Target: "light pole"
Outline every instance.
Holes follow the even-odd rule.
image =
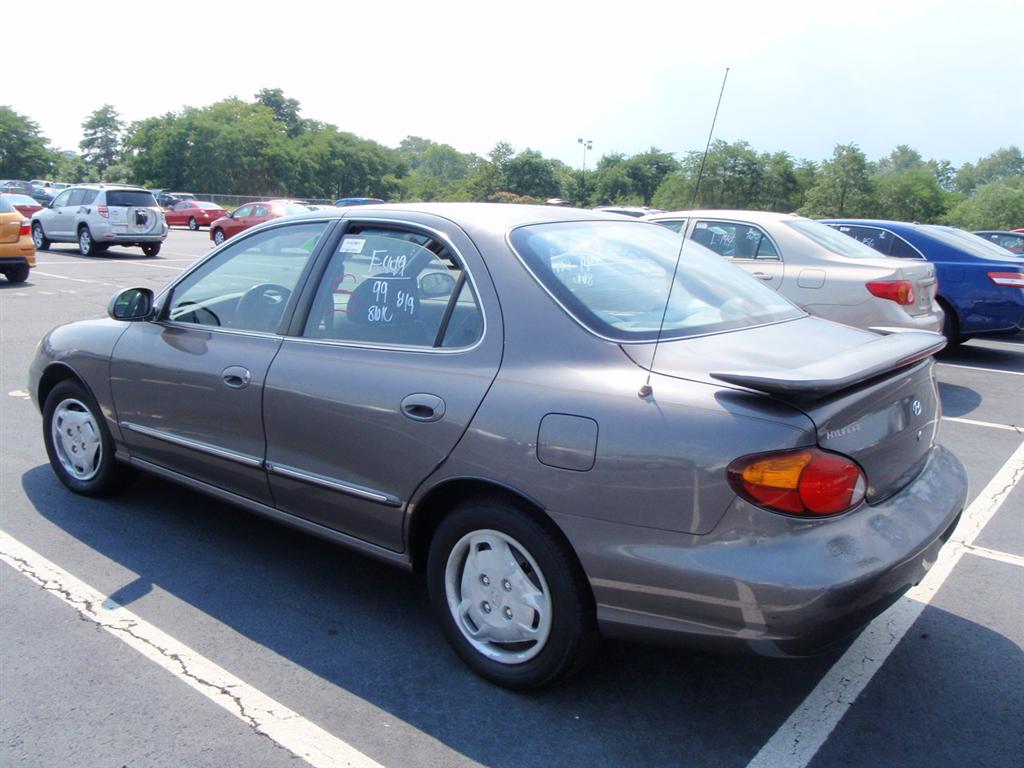
[[[581,205],[585,205],[587,196],[586,189],[585,173],[586,169],[586,155],[587,151],[592,149],[593,143],[591,139],[578,138],[578,144],[582,146],[583,155],[579,187],[579,199],[577,204]]]
[[[586,161],[586,152],[592,149],[593,145],[592,140],[588,139],[578,138],[578,144],[582,145],[583,152],[582,167],[582,171],[585,175]]]

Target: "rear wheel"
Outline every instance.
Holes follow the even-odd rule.
[[[49,249],[51,243],[45,235],[41,224],[38,221],[33,223],[32,228],[32,234],[34,245],[37,250],[45,250]]]
[[[458,655],[477,674],[494,683],[513,689],[537,688],[555,682],[586,663],[596,647],[597,634],[593,600],[585,576],[566,547],[529,513],[502,499],[480,499],[462,504],[441,522],[431,542],[427,568],[427,583],[432,607],[446,637]]]
[[[964,340],[960,334],[958,318],[950,305],[944,301],[939,301],[944,313],[943,329],[942,332],[947,341],[947,348],[953,348],[961,344]]]
[[[193,231],[199,230],[199,225],[194,217],[190,217],[188,221],[188,228]]]
[[[226,238],[223,230],[218,228],[214,230],[213,239],[214,243],[219,246],[224,242]]]
[[[96,253],[98,249],[95,247],[95,243],[91,237],[91,233],[86,225],[82,225],[78,231],[78,241],[80,254],[84,256],[90,256]]]
[[[101,495],[117,489],[131,474],[130,469],[115,460],[113,441],[97,403],[79,381],[69,380],[56,385],[46,398],[43,410],[43,438],[52,468],[62,483],[75,493],[86,495]]]
[[[161,249],[161,243],[154,243],[152,244],[144,244],[141,246],[143,252],[145,256],[152,257],[158,255]]]
[[[30,272],[30,267],[26,264],[19,265],[10,267],[6,267],[3,271],[8,281],[15,283],[21,283],[26,281]]]

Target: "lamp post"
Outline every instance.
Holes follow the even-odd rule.
[[[587,196],[586,189],[585,173],[586,169],[586,155],[587,151],[592,149],[593,143],[591,139],[578,138],[578,144],[582,146],[583,155],[579,186],[579,198],[577,204],[581,205],[585,205]]]
[[[583,152],[582,167],[582,171],[585,175],[586,161],[586,152],[592,149],[593,145],[592,140],[588,139],[578,138],[578,144],[582,145]]]

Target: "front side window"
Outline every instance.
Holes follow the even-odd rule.
[[[332,256],[318,290],[304,330],[304,336],[350,342],[408,347],[464,347],[473,345],[483,333],[483,316],[465,273],[453,253],[443,244],[425,234],[375,227],[355,227],[347,232]]]
[[[779,255],[773,244],[759,227],[750,224],[719,221],[698,221],[691,236],[693,240],[723,256],[744,259],[778,259]]]
[[[590,221],[530,225],[514,229],[510,236],[512,246],[534,276],[575,319],[596,334],[619,341],[652,341],[657,338],[664,317],[663,338],[678,338],[737,329],[802,317],[804,313],[771,289],[750,278],[743,270],[661,227],[651,227],[643,223]]]
[[[82,205],[86,195],[89,190],[81,188],[71,190],[70,196],[65,205],[72,206]]]
[[[309,261],[317,242],[327,225],[319,222],[270,229],[245,238],[235,243],[185,277],[172,289],[162,317],[173,322],[260,332],[278,332],[287,303]]]
[[[69,201],[72,190],[66,190],[57,197],[52,204],[52,208],[57,208],[69,205]]]
[[[248,217],[252,215],[252,206],[247,205],[239,208],[232,214],[234,218],[241,218]]]
[[[251,215],[254,217],[265,217],[269,215],[269,208],[263,204],[255,206]]]

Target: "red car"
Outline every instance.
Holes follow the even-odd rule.
[[[307,213],[311,210],[301,203],[290,200],[273,200],[269,201],[256,201],[244,204],[226,216],[213,221],[210,225],[210,237],[217,246],[239,232],[266,221],[277,218],[302,213]]]
[[[227,211],[216,203],[191,199],[178,202],[165,211],[165,217],[168,225],[188,226],[189,230],[197,230],[201,227],[208,225],[218,219],[227,215]]]
[[[21,194],[10,193],[0,195],[26,218],[31,218],[33,214],[43,208],[36,200],[27,195]]]

